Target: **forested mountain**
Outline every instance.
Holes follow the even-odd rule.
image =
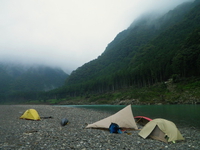
[[[45,66],[26,66],[14,64],[4,63],[0,63],[0,84],[1,82],[0,89],[0,100],[6,100],[11,98],[16,97],[19,95],[24,95],[22,94],[28,93],[29,95],[34,92],[35,93],[39,91],[48,91],[62,86],[68,76],[65,72],[60,69],[56,68],[52,68]]]
[[[200,47],[199,43],[200,35],[200,4],[199,0],[195,0],[197,1],[185,3],[172,10],[160,17],[155,17],[155,14],[143,15],[131,24],[130,27],[118,34],[114,40],[108,45],[102,55],[96,59],[85,64],[74,71],[71,74],[65,83],[65,86],[58,91],[58,95],[63,96],[69,95],[72,96],[85,95],[88,93],[103,93],[117,90],[133,86],[140,87],[152,85],[158,82],[163,82],[174,76],[179,77],[183,77],[200,76],[199,68],[200,56]]]
[[[188,84],[190,87],[199,87],[200,83],[200,21],[200,0],[194,0],[196,1],[184,3],[162,15],[158,15],[155,13],[144,14],[133,22],[127,29],[119,33],[111,43],[109,43],[104,52],[97,58],[83,65],[71,73],[69,77],[60,70],[46,67],[19,68],[15,66],[14,68],[10,69],[0,65],[0,99],[10,100],[16,102],[25,102],[33,100],[56,104],[66,100],[75,104],[74,99],[80,97],[81,101],[84,97],[88,103],[94,103],[111,103],[110,99],[118,99],[117,91],[122,95],[122,101],[125,97],[129,97],[134,104],[142,104],[139,102],[166,103],[175,103],[182,102],[186,99],[192,103],[196,103],[200,102],[199,93],[195,95],[189,94],[186,85],[186,92],[183,86],[179,84],[175,95],[171,94],[176,91],[171,81],[175,82],[182,81],[182,83],[191,77],[194,82]],[[108,102],[104,102],[105,98],[101,95],[107,95]],[[146,87],[152,87],[149,93]],[[51,90],[47,92],[37,92],[44,90]],[[181,97],[183,92],[184,91],[185,97]],[[154,86],[159,84],[159,88]],[[126,91],[126,95],[121,94]],[[149,98],[145,99],[144,95]],[[148,97],[152,95],[151,99]],[[136,90],[143,89],[140,91]]]

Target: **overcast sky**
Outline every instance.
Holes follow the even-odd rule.
[[[117,34],[125,29],[141,14],[150,10],[163,10],[165,11],[173,8],[184,1],[193,1],[191,0],[0,0],[0,60],[19,61],[27,64],[34,63],[41,63],[47,65],[56,66],[60,67],[66,71],[68,70],[72,71],[81,66],[85,63],[97,58],[98,56],[102,54],[108,44],[114,39]]]

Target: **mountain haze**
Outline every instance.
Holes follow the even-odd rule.
[[[64,82],[69,75],[65,73],[65,72],[58,68],[53,68],[45,66],[25,66],[16,64],[4,63],[0,63],[0,84],[1,82],[0,91],[0,100],[4,100],[8,98],[13,96],[16,97],[20,94],[29,92],[29,94],[32,92],[37,93],[35,92],[43,91],[47,91],[60,87],[64,84]]]
[[[199,87],[200,83],[200,32],[200,0],[194,0],[196,1],[186,2],[180,5],[166,13],[161,15],[154,12],[142,15],[131,23],[127,29],[119,33],[107,46],[102,54],[98,58],[86,63],[75,70],[68,76],[62,70],[45,67],[20,68],[16,67],[11,69],[0,66],[0,79],[2,84],[1,93],[5,93],[9,96],[21,101],[28,99],[46,102],[58,103],[62,101],[72,101],[77,98],[89,100],[89,103],[97,102],[103,104],[105,99],[100,96],[107,94],[107,99],[119,99],[117,92],[121,93],[128,91],[124,97],[123,93],[121,98],[128,97],[135,100],[138,105],[140,101],[145,101],[143,95],[147,95],[148,101],[157,102],[173,103],[179,99],[183,103],[182,95],[188,92],[188,87],[179,86],[177,93],[174,97],[169,94],[175,93],[173,83],[183,83],[191,78],[196,82],[189,85],[192,87]],[[196,98],[200,103],[200,99],[198,93],[190,98],[196,102]],[[151,93],[146,92],[148,87],[153,87]],[[26,91],[25,96],[18,93]],[[155,85],[159,85],[160,88],[154,89]],[[152,100],[148,97],[153,92]],[[138,89],[142,89],[142,91],[136,92]],[[10,90],[10,94],[5,92]],[[188,97],[183,98],[188,99]]]
[[[186,66],[181,66],[179,70],[175,69],[178,65],[185,62],[176,61],[183,51],[189,51],[184,48],[188,41],[187,40],[191,39],[197,31],[199,31],[200,24],[199,15],[200,8],[199,1],[197,0],[194,2],[188,2],[181,5],[160,17],[155,17],[155,14],[144,15],[139,18],[130,25],[130,27],[118,34],[114,40],[108,45],[103,53],[98,58],[83,65],[71,73],[65,84],[65,92],[69,94],[82,94],[86,92],[99,93],[111,91],[124,88],[125,87],[136,86],[140,87],[155,84],[153,83],[166,81],[174,75],[185,77],[195,75],[199,76],[199,73],[187,75],[180,70]],[[199,55],[199,48],[194,50],[195,55]],[[192,69],[198,69],[197,64]],[[191,55],[191,59],[193,59]]]

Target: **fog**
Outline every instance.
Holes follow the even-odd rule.
[[[108,44],[114,39],[117,34],[127,28],[137,17],[146,12],[155,11],[162,12],[166,12],[175,7],[179,4],[188,1],[194,1],[192,0],[83,0],[26,0],[0,0],[0,7],[0,60],[15,63],[19,63],[31,65],[32,64],[42,64],[61,68],[68,73],[75,69],[92,60],[95,59],[102,54]]]

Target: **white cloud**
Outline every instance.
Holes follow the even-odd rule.
[[[73,70],[87,62],[98,57],[105,49],[108,43],[110,43],[118,33],[127,28],[137,16],[147,10],[164,9],[164,8],[169,9],[169,7],[173,7],[185,0],[55,0],[1,0],[0,5],[0,59],[9,59],[21,61],[28,63],[42,63],[52,65],[59,66],[65,69]]]

